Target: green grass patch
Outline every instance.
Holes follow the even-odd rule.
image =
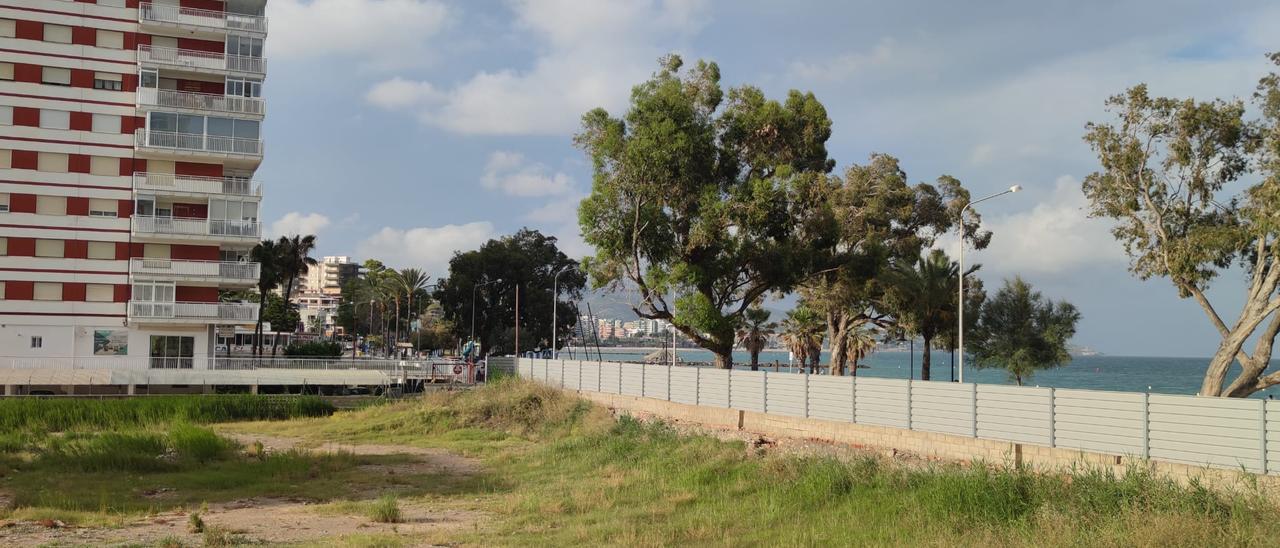
[[[398,501],[395,495],[388,494],[381,497],[376,501],[371,504],[368,510],[367,517],[373,521],[381,523],[399,523],[402,519]]]
[[[59,432],[71,430],[113,430],[183,421],[195,423],[264,420],[279,420],[302,417],[326,416],[334,412],[334,407],[322,398],[307,396],[207,395],[195,396],[151,396],[115,399],[41,398],[0,398],[0,450],[14,443],[3,437],[15,432]]]

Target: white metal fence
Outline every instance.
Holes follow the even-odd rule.
[[[137,91],[137,104],[156,106],[250,115],[265,115],[265,102],[260,98],[202,93],[173,90],[139,87]]]
[[[145,65],[162,65],[181,68],[215,71],[229,71],[265,74],[266,61],[264,58],[195,50],[146,45],[138,45],[138,61]]]
[[[222,11],[200,9],[175,5],[141,2],[139,6],[139,22],[156,22],[205,27],[216,29],[227,29],[265,33],[267,29],[267,18],[259,16]]]
[[[194,134],[142,129],[137,129],[135,133],[135,144],[140,147],[149,148],[206,152],[216,154],[259,156],[263,155],[263,143],[261,139],[201,134]]]
[[[209,194],[225,194],[261,196],[261,182],[241,177],[205,177],[159,173],[137,172],[133,176],[134,188],[137,190],[204,193]]]
[[[181,260],[162,258],[136,258],[130,258],[130,273],[137,276],[162,278],[201,279],[215,280],[219,279],[246,282],[256,282],[260,276],[260,264],[253,262]]]
[[[920,381],[862,377],[843,377],[646,364],[520,358],[517,369],[518,375],[568,389],[646,397],[686,404],[730,408],[780,415],[857,423],[1151,459],[1193,465],[1280,474],[1280,402],[1257,399],[1208,398],[1193,396]]]

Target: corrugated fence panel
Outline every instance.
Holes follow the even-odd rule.
[[[517,359],[519,364],[518,369],[520,376],[526,379],[533,379],[533,361],[530,359]]]
[[[905,428],[909,427],[908,381],[903,380],[859,377],[856,382],[856,419],[858,423]]]
[[[565,360],[561,360],[563,369],[564,383],[565,388],[576,390],[580,389],[579,380],[580,382],[580,366],[578,362]]]
[[[700,376],[698,383],[699,391],[699,405],[722,407],[729,407],[729,379],[728,370],[703,368],[697,368]]]
[[[644,368],[644,376],[645,396],[647,397],[665,400],[669,399],[669,395],[667,392],[668,368],[667,366],[652,364],[647,364],[643,366]]]
[[[641,364],[629,363],[623,363],[621,366],[621,394],[636,396],[641,396],[643,392],[643,367]]]
[[[582,369],[582,390],[600,392],[600,369],[597,362],[593,362],[579,361],[577,362]]]
[[[731,386],[730,398],[733,408],[759,412],[764,412],[764,372],[756,371],[731,370],[730,374]]]
[[[1273,474],[1280,474],[1280,401],[1266,401],[1268,471]]]
[[[1153,394],[1149,396],[1150,458],[1196,465],[1201,465],[1261,472],[1263,468],[1262,452],[1263,402],[1259,400],[1248,400]]]
[[[547,383],[552,386],[562,387],[563,371],[563,364],[558,360],[543,360],[545,364],[545,369],[547,376]]]
[[[1052,413],[1049,388],[1040,388],[992,385],[979,385],[977,389],[978,437],[1044,445],[1050,445]]]
[[[788,373],[766,373],[766,393],[767,397],[766,412],[773,414],[802,417],[806,416],[805,405],[805,375]]]
[[[620,370],[621,364],[616,362],[602,362],[600,365],[600,391],[605,393],[620,394]]]
[[[691,367],[676,366],[671,368],[670,375],[670,390],[671,394],[670,401],[687,404],[697,404],[697,379],[698,369]]]
[[[972,435],[974,406],[972,385],[944,382],[913,381],[911,391],[911,410],[912,428],[916,430],[955,434],[967,436]]]
[[[1099,452],[1118,455],[1143,456],[1144,406],[1142,393],[1095,391],[1091,390],[1057,389],[1054,396],[1055,426],[1055,443],[1057,447]]]
[[[809,380],[809,417],[847,422],[851,422],[853,418],[854,377],[829,376],[829,375],[816,376],[810,375]]]

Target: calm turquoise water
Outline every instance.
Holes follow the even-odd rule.
[[[1109,356],[1075,357],[1064,367],[1039,373],[1025,383],[1031,386],[1183,394],[1194,394],[1198,391],[1209,358],[1176,358]],[[919,378],[920,352],[876,352],[862,363],[870,367],[859,370],[857,375],[890,378]],[[993,384],[1014,384],[1003,371],[966,369],[965,381]],[[951,355],[946,352],[934,352],[932,356],[932,381],[948,381],[951,377]],[[645,353],[631,352],[612,352],[607,348],[601,348],[604,358],[611,361],[642,361]],[[711,362],[712,354],[703,350],[681,349],[680,356],[683,361]],[[787,362],[787,352],[766,352],[761,354],[760,363],[771,365],[777,359],[785,371]],[[749,354],[735,351],[735,360],[741,369],[749,360]],[[1280,397],[1280,386],[1253,395],[1264,399],[1270,393]],[[1228,377],[1228,384],[1238,371],[1237,366]]]

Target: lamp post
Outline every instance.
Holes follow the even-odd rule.
[[[557,333],[558,290],[558,279],[560,275],[569,270],[576,269],[576,265],[569,264],[558,270],[553,277],[553,321],[551,325],[552,335],[552,359],[558,358]]]
[[[964,321],[964,305],[965,301],[964,280],[965,275],[963,258],[964,247],[963,218],[964,212],[977,204],[1006,194],[1015,193],[1021,190],[1021,185],[1013,185],[1009,189],[968,203],[962,210],[960,214],[961,224],[961,234],[959,256],[959,302],[957,351],[959,352],[959,360],[957,368],[958,374],[957,381],[963,383],[964,359],[964,341],[963,337]]]

